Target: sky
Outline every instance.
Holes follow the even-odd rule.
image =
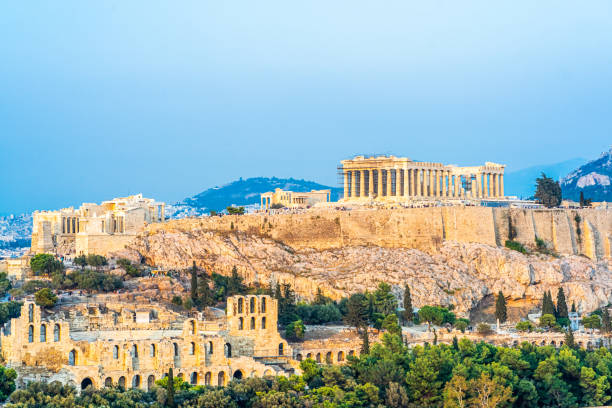
[[[610,147],[612,136],[612,4],[609,0],[569,1],[411,1],[407,0],[211,1],[29,1],[0,2],[0,214],[57,208],[137,193],[172,203],[211,187],[243,177],[269,176],[302,178],[336,186],[338,161],[359,154],[387,154],[450,164],[475,165],[490,161],[507,164],[507,171],[579,157],[594,158]]]

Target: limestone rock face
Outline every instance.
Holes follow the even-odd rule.
[[[608,259],[595,261],[583,256],[572,255],[557,257],[542,255],[524,255],[518,252],[481,243],[444,241],[427,249],[388,247],[373,244],[337,246],[317,249],[288,245],[259,233],[244,231],[218,231],[196,227],[191,229],[157,228],[139,235],[127,249],[135,257],[142,257],[149,263],[165,269],[186,269],[195,261],[198,266],[225,275],[235,266],[247,282],[258,282],[266,285],[272,282],[289,282],[300,296],[311,299],[319,287],[328,295],[336,299],[354,292],[374,288],[382,281],[392,284],[395,292],[401,299],[404,283],[410,285],[415,307],[427,304],[454,304],[458,312],[465,313],[477,305],[484,296],[501,291],[514,299],[541,299],[544,292],[550,289],[555,296],[558,288],[563,286],[569,305],[574,300],[579,310],[586,312],[612,302],[612,262]]]

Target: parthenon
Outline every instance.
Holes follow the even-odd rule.
[[[341,169],[344,181],[344,196],[343,201],[377,200],[394,202],[427,199],[435,199],[439,200],[452,199],[498,200],[504,198],[504,173],[505,165],[490,162],[486,162],[484,166],[462,167],[431,162],[415,162],[408,158],[401,158],[393,156],[381,156],[373,157],[357,156],[352,159],[341,161]]]

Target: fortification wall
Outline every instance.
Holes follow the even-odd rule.
[[[612,235],[612,211],[591,209],[572,210],[558,209],[518,209],[457,206],[405,209],[354,210],[350,211],[316,210],[305,213],[269,215],[259,214],[239,216],[209,217],[186,219],[147,225],[144,235],[177,231],[187,233],[193,229],[226,233],[238,231],[270,238],[284,243],[297,250],[315,249],[322,250],[362,245],[371,245],[392,248],[414,248],[429,252],[437,248],[444,240],[502,246],[509,237],[511,228],[515,231],[515,240],[529,247],[535,247],[535,237],[543,239],[551,249],[563,255],[585,255],[594,260],[610,258]]]

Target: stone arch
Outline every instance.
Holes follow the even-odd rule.
[[[185,378],[184,377],[184,375],[181,371],[181,373],[178,373],[177,377],[181,379]]]
[[[174,357],[179,357],[180,353],[179,355],[179,347],[177,343],[175,341],[173,344],[173,349]]]
[[[111,377],[107,377],[104,382],[104,386],[108,388],[113,386],[113,382]]]
[[[114,359],[118,359],[119,357],[119,349],[118,345],[115,345],[113,348],[113,357]]]
[[[190,345],[190,355],[195,355],[196,351],[196,346],[194,342],[191,342]]]
[[[209,370],[209,372],[206,372],[204,378],[205,385],[210,386],[212,381],[212,374]]]
[[[337,354],[337,362],[341,362],[344,361],[344,353],[343,351],[339,351]]]
[[[349,357],[353,357],[355,356],[355,352],[354,350],[350,350],[348,354]]]
[[[329,350],[326,354],[325,361],[326,359],[326,364],[332,364],[333,360],[332,359],[332,352],[330,351]]]
[[[232,357],[232,348],[230,343],[225,343],[224,349],[225,355],[225,357]]]
[[[281,341],[281,343],[279,343],[278,348],[278,352],[279,356],[283,356],[284,354],[284,345]]]
[[[88,387],[93,387],[93,382],[91,378],[89,377],[85,377],[81,382],[81,390],[85,390]]]
[[[118,380],[118,386],[121,388],[125,389],[126,380],[125,376],[120,376]]]
[[[249,301],[249,309],[250,313],[255,313],[256,310],[256,306],[255,297],[251,297]]]
[[[132,388],[140,388],[141,382],[141,380],[140,375],[136,374],[132,379]]]
[[[250,320],[250,329],[253,330],[255,329],[255,317],[251,317]]]
[[[261,329],[266,329],[266,317],[264,317],[266,316],[262,317],[261,322]]]
[[[298,353],[296,357],[297,362],[298,361],[302,361],[303,357],[302,358],[302,354]]]
[[[218,374],[217,383],[218,386],[225,386],[226,376],[224,371],[220,371]]]
[[[241,369],[237,370],[233,373],[233,379],[237,380],[241,380],[244,376],[244,375]]]
[[[210,341],[208,343],[208,354],[213,354],[213,343],[214,342]]]
[[[321,353],[317,353],[316,355],[316,359],[315,359],[317,363],[321,363]]]
[[[244,307],[244,299],[241,297],[239,297],[238,300],[238,308],[237,312],[239,313],[243,313]]]
[[[133,344],[132,347],[132,356],[133,358],[137,358],[139,357],[138,350],[138,346],[135,344]]]
[[[149,391],[154,387],[155,383],[155,376],[153,375],[149,375],[147,379],[147,390]]]
[[[190,320],[190,334],[195,335],[196,333],[196,325],[195,320]]]
[[[28,306],[28,319],[31,324],[34,320],[34,306],[31,302]]]
[[[262,297],[261,300],[261,311],[262,313],[266,313],[266,297]]]
[[[551,340],[550,343],[551,346],[556,347],[556,342],[553,340]]]
[[[240,317],[238,323],[238,330],[243,330],[244,326],[244,322],[243,317]]]
[[[546,341],[544,340],[542,340],[540,344],[541,346],[545,346],[546,345]]]
[[[42,342],[46,342],[46,338],[47,328],[46,324],[41,324],[40,331],[40,341]]]
[[[312,353],[307,353],[306,359],[307,358],[308,359],[312,359]]]
[[[198,381],[198,373],[194,371],[194,372],[191,373],[190,378],[190,384],[193,385],[197,385]]]
[[[559,343],[559,347],[562,347],[564,343],[564,341],[560,341]]]
[[[75,366],[77,363],[77,353],[74,349],[70,351],[68,357],[68,365],[73,366]]]
[[[514,340],[513,343],[513,347],[517,347],[519,343],[518,344],[518,340]]]
[[[587,350],[592,350],[593,348],[593,343],[590,341],[588,341],[587,344]]]
[[[29,343],[33,343],[34,339],[34,326],[30,324],[28,327],[28,341]]]
[[[579,343],[578,341],[578,345],[581,349],[583,347],[583,343],[581,340]]]
[[[155,344],[151,344],[150,347],[150,357],[155,357],[156,353],[156,346]]]
[[[54,326],[54,342],[58,342],[60,341],[61,333],[61,329],[60,325],[56,323]]]

